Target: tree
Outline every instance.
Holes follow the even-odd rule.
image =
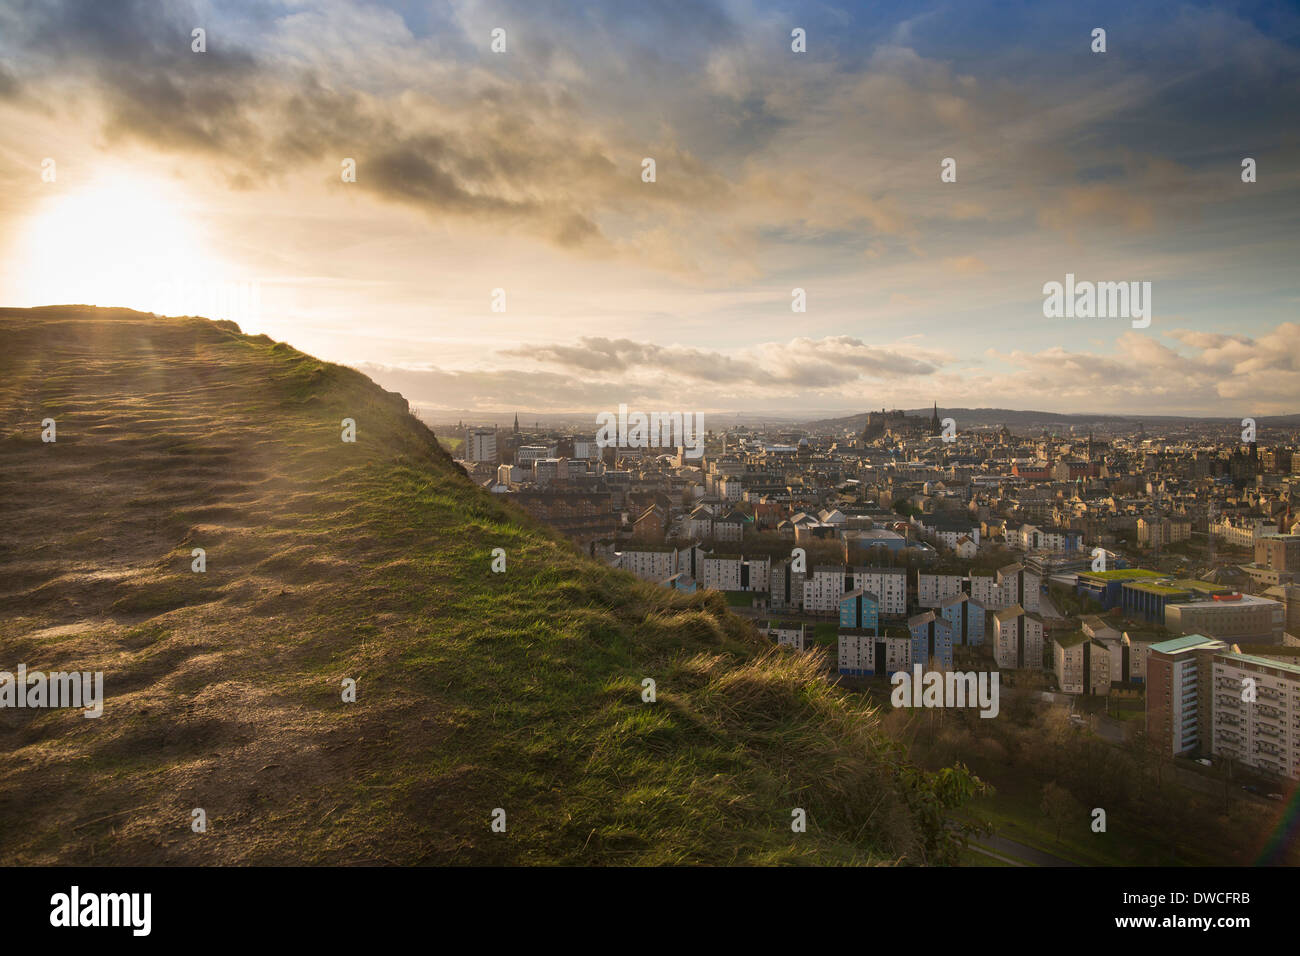
[[[1043,788],[1040,809],[1056,826],[1056,841],[1060,841],[1061,827],[1067,819],[1083,817],[1083,806],[1067,791],[1054,781],[1046,784]]]

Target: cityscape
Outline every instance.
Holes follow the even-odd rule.
[[[718,873],[753,899],[856,892],[876,917],[958,931],[968,900],[1019,905],[989,932],[1050,942],[1186,929],[1223,943],[1251,929],[1287,933],[1286,877],[1300,857],[1300,8],[1266,1],[691,0],[0,0],[0,878],[13,932],[57,937],[346,944],[356,920],[375,946],[451,920],[523,936],[600,893],[634,905]],[[586,904],[579,936],[636,942],[656,925]]]
[[[937,402],[929,416],[887,410],[795,428],[740,427],[707,435],[701,459],[689,460],[684,447],[615,448],[569,428],[471,427],[447,435],[468,475],[600,559],[668,589],[715,591],[777,643],[803,652],[822,646],[835,678],[848,686],[901,672],[994,667],[1017,685],[1041,689],[1044,701],[1124,742],[1138,730],[1166,757],[1260,773],[1261,784],[1242,783],[1245,792],[1279,800],[1300,776],[1300,535],[1295,510],[1300,422],[1119,422],[963,429]],[[1263,699],[1244,705],[1238,698],[1243,674],[1257,678]],[[1113,694],[1123,702],[1123,721],[1095,705]]]

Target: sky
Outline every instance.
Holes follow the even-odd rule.
[[[884,407],[999,407],[1121,414],[1264,415],[1300,412],[1300,12],[1294,4],[960,3],[785,4],[664,0],[575,3],[0,0],[0,306],[78,302],[228,318],[320,357],[358,367],[430,414],[588,412],[629,407],[814,417]],[[1044,284],[1077,281],[1151,283],[1151,324],[1137,328],[1128,317],[1046,317]],[[1255,182],[1242,182],[1245,158],[1254,159]],[[954,160],[955,182],[942,179],[943,160]]]

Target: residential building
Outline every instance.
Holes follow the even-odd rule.
[[[964,594],[958,594],[947,598],[940,603],[938,613],[950,625],[952,644],[959,646],[978,646],[984,643],[986,609],[980,602]]]
[[[1019,604],[994,612],[994,657],[1000,669],[1043,669],[1044,641],[1044,628],[1042,619],[1038,614],[1026,612]]]
[[[920,570],[917,575],[917,605],[926,608],[940,606],[944,600],[963,593],[964,584],[968,579],[961,573],[939,573]]]
[[[927,610],[908,619],[908,626],[912,640],[911,658],[913,662],[921,663],[924,668],[950,671],[953,667],[953,647],[952,626],[945,618],[937,616],[933,610]]]
[[[793,621],[771,620],[757,626],[759,630],[782,646],[790,647],[801,651],[805,649],[806,633],[806,626],[803,622]]]
[[[1054,671],[1060,692],[1076,695],[1109,695],[1112,677],[1111,648],[1104,642],[1090,637],[1080,629],[1066,634],[1055,634],[1051,640]]]
[[[474,462],[498,463],[497,432],[493,429],[471,429],[466,433],[465,450],[465,459]]]
[[[1272,534],[1259,536],[1255,542],[1255,564],[1265,568],[1281,571],[1300,571],[1300,534]]]
[[[1230,758],[1238,763],[1277,777],[1300,779],[1300,664],[1232,652],[1220,652],[1213,656],[1213,751],[1217,758]]]
[[[1154,644],[1147,661],[1146,734],[1165,753],[1174,756],[1188,754],[1210,746],[1212,698],[1211,663],[1214,654],[1228,649],[1225,643],[1198,633]]]

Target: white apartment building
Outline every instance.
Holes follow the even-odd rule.
[[[495,429],[472,429],[467,432],[465,446],[466,455],[465,460],[475,462],[489,462],[496,463],[498,459],[497,438]]]
[[[516,450],[516,461],[521,467],[531,468],[533,462],[539,459],[555,458],[557,453],[557,447],[553,445],[524,445]]]
[[[1058,530],[1046,529],[1034,524],[1024,524],[1018,529],[1007,528],[1006,536],[1008,545],[1025,550],[1063,551],[1069,549],[1070,537]]]
[[[971,586],[970,595],[992,611],[1017,605],[1030,612],[1037,613],[1040,609],[1040,576],[1019,564],[1013,564],[1000,569],[993,575],[977,574],[973,573],[970,577]]]
[[[721,542],[740,543],[743,539],[745,524],[744,519],[733,513],[714,519],[712,526],[712,533],[715,540]]]
[[[749,558],[744,562],[748,578],[746,589],[752,591],[759,591],[766,592],[770,590],[771,570],[771,563],[770,558],[763,556]]]
[[[952,573],[929,573],[922,571],[918,573],[918,587],[917,602],[920,607],[928,608],[937,607],[949,598],[959,595],[963,592],[963,584],[966,579],[964,575]]]
[[[841,566],[816,566],[804,581],[804,589],[803,606],[806,613],[838,613],[840,599],[844,593],[845,569]]]
[[[711,538],[713,534],[713,523],[714,517],[711,511],[704,505],[699,505],[691,512],[686,522],[689,536],[695,538]]]
[[[1074,695],[1105,695],[1109,693],[1112,676],[1112,646],[1102,641],[1090,638],[1080,630],[1072,634],[1059,636],[1052,640],[1053,669],[1061,692]]]
[[[645,580],[662,581],[677,573],[677,551],[670,549],[662,550],[625,550],[620,554],[618,566]]]
[[[838,636],[838,671],[842,673],[856,676],[890,674],[900,671],[907,672],[911,670],[911,637],[886,636],[852,629],[840,629]],[[883,651],[883,661],[877,661],[877,651]]]
[[[701,588],[728,591],[741,591],[741,573],[742,559],[740,555],[705,555],[701,562],[701,572],[697,578]]]
[[[1300,664],[1228,652],[1213,655],[1212,749],[1215,754],[1279,777],[1300,779]],[[1243,700],[1245,689],[1253,684],[1253,700]]]
[[[853,590],[860,589],[876,595],[879,601],[879,613],[888,616],[905,616],[907,609],[907,582],[905,569],[855,568],[852,570]]]
[[[546,458],[533,461],[533,480],[538,484],[548,484],[556,481],[567,480],[569,476],[569,460],[565,458]]]
[[[770,621],[765,626],[761,626],[760,630],[780,645],[793,648],[801,651],[805,649],[805,626],[802,622]]]
[[[994,647],[995,659],[1000,669],[1043,669],[1044,630],[1042,619],[1035,613],[1027,613],[1018,604],[998,611],[994,615]]]
[[[743,499],[744,487],[740,477],[730,476],[720,479],[717,484],[718,493],[722,500],[728,502],[738,502]]]

